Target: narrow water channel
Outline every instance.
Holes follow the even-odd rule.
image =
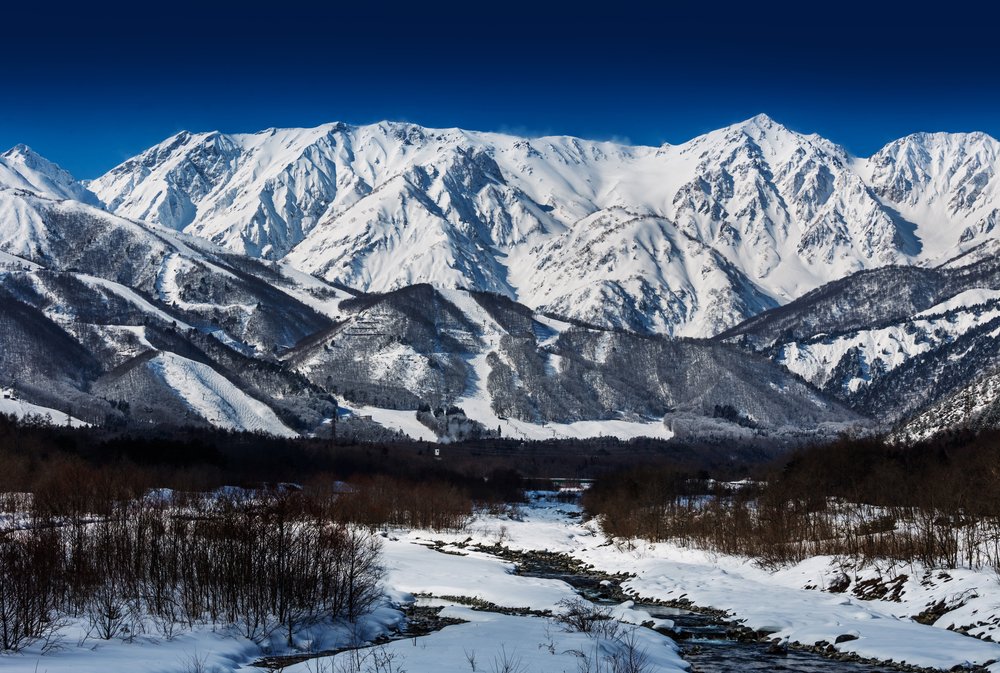
[[[675,631],[670,634],[680,645],[682,657],[691,664],[693,673],[749,673],[762,672],[815,673],[886,673],[899,670],[893,667],[832,659],[813,652],[792,650],[780,655],[769,653],[769,643],[741,641],[734,636],[732,627],[715,616],[653,604],[636,603],[635,608],[648,612],[652,617],[672,620]],[[621,603],[621,597],[615,586],[609,586],[606,577],[573,572],[566,572],[565,568],[547,567],[544,559],[532,559],[531,563],[520,566],[519,574],[532,577],[561,580],[572,586],[583,597],[597,604],[611,606]]]
[[[679,643],[682,658],[692,665],[692,673],[888,673],[904,670],[890,665],[879,665],[829,658],[814,652],[792,649],[780,654],[772,653],[770,643],[738,638],[739,630],[716,615],[651,603],[636,602],[634,607],[650,614],[652,618],[670,620],[673,624],[673,630],[663,632]],[[568,569],[564,561],[557,555],[529,552],[513,559],[521,576],[563,581],[575,589],[580,596],[598,605],[617,606],[625,599],[620,586],[603,574]],[[384,642],[424,637],[460,620],[441,619],[438,615],[440,609],[411,606],[408,611],[406,630],[385,637]],[[325,657],[355,648],[345,648],[308,654],[300,653],[263,658],[253,663],[252,667],[273,670],[318,657]]]

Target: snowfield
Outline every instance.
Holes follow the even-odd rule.
[[[299,436],[284,424],[266,404],[252,398],[210,367],[169,352],[160,352],[148,365],[157,375],[161,377],[192,410],[218,427],[236,430],[259,431],[286,437]]]
[[[901,602],[861,600],[853,596],[822,591],[842,569],[833,558],[818,557],[779,571],[767,571],[746,559],[681,548],[667,543],[626,545],[605,538],[594,522],[582,523],[575,517],[578,507],[541,500],[524,509],[522,520],[482,517],[470,526],[475,540],[490,545],[500,540],[511,549],[562,552],[610,573],[624,572],[638,575],[623,586],[644,598],[666,600],[685,598],[700,606],[725,610],[752,629],[774,631],[774,637],[810,645],[822,640],[833,644],[839,636],[849,635],[857,638],[835,645],[837,650],[866,657],[946,670],[958,665],[1000,661],[1000,645],[957,633],[947,627],[991,621],[992,626],[972,630],[976,635],[996,637],[1000,631],[1000,582],[992,571],[947,571],[948,579],[922,583],[924,569],[918,567],[870,569],[856,573],[861,580],[893,570],[892,575],[908,575]],[[940,600],[952,605],[962,596],[973,598],[963,606],[943,616],[931,627],[909,619]],[[464,532],[451,538],[457,541],[469,537]],[[999,663],[990,666],[990,671],[1000,671]]]
[[[356,416],[369,417],[376,423],[389,429],[398,431],[413,439],[421,441],[434,442],[438,441],[438,437],[433,431],[418,420],[415,411],[388,409],[362,405],[351,405],[347,403],[342,403],[341,408]]]
[[[537,614],[517,613],[517,609],[560,611],[560,602],[575,595],[572,587],[561,581],[513,574],[514,565],[474,548],[501,544],[513,550],[544,550],[564,553],[608,572],[634,574],[623,586],[641,597],[665,600],[687,598],[695,604],[725,610],[751,628],[775,632],[773,636],[804,644],[854,637],[835,646],[840,652],[946,670],[958,665],[1000,661],[1000,645],[957,633],[947,628],[980,620],[994,625],[974,632],[981,636],[996,636],[1000,613],[1000,583],[991,573],[967,571],[925,574],[918,567],[868,569],[858,579],[884,572],[908,575],[899,602],[861,600],[853,596],[823,591],[834,575],[845,571],[832,558],[818,557],[777,571],[765,570],[745,559],[715,555],[662,543],[627,545],[606,539],[594,522],[581,522],[578,507],[535,494],[531,503],[504,515],[479,514],[467,528],[450,534],[419,530],[392,530],[384,532],[385,603],[358,625],[327,624],[305,629],[296,635],[296,647],[312,651],[362,645],[362,650],[321,657],[285,668],[296,673],[345,670],[350,658],[377,657],[411,673],[467,673],[471,656],[487,672],[495,662],[516,661],[525,672],[576,671],[585,656],[600,658],[621,650],[621,643],[569,630]],[[168,640],[140,634],[127,640],[97,641],[85,638],[80,624],[67,628],[61,646],[44,655],[37,648],[0,658],[0,668],[21,673],[98,673],[136,670],[186,673],[195,659],[219,673],[242,670],[266,652],[285,652],[280,636],[259,645],[228,632],[199,627]],[[463,620],[429,635],[372,647],[370,640],[397,627],[402,617],[396,606],[415,602],[419,605],[445,608],[440,616]],[[625,626],[649,660],[650,670],[670,672],[689,670],[673,640],[647,628]],[[933,602],[954,602],[963,595],[968,602],[944,614],[932,627],[909,619]],[[614,608],[615,617],[628,624],[640,624],[650,618],[629,601]],[[495,608],[471,609],[465,602],[482,600],[515,612],[500,614]],[[990,665],[989,671],[1000,671],[999,663]]]
[[[12,415],[18,418],[24,418],[30,416],[48,417],[54,425],[72,424],[74,426],[84,426],[88,424],[62,411],[33,404],[20,400],[0,397],[0,414]]]
[[[564,439],[581,439],[599,437],[612,437],[625,440],[643,437],[670,439],[674,434],[663,421],[652,421],[648,422],[613,420],[578,421],[570,423],[551,422],[540,424],[508,418],[500,418],[491,409],[488,402],[482,402],[481,398],[465,397],[456,404],[464,409],[468,418],[482,423],[489,429],[500,427],[503,437],[533,440]],[[418,420],[416,411],[388,409],[363,405],[355,405],[343,402],[341,408],[355,416],[366,417],[386,428],[400,432],[414,440],[447,443],[447,437],[442,438]]]

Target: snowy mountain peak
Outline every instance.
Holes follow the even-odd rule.
[[[946,169],[973,157],[981,160],[994,161],[1000,154],[1000,142],[988,134],[981,132],[955,133],[934,132],[919,132],[904,137],[889,143],[872,157],[871,161],[880,166],[895,164],[911,168],[917,165],[937,164],[939,168]]]
[[[34,192],[46,198],[59,199],[71,199],[94,205],[100,205],[98,198],[68,172],[56,164],[41,156],[25,144],[19,144],[0,155],[0,188],[14,188]]]
[[[824,152],[842,159],[847,157],[847,152],[838,145],[816,134],[804,134],[789,128],[765,114],[761,113],[750,118],[696,138],[690,143],[701,145],[736,144],[743,145],[750,144],[760,149],[766,156],[782,158],[786,154],[790,152],[811,150]]]
[[[748,119],[733,125],[729,128],[737,128],[749,133],[790,132],[787,128],[764,113],[760,113]]]
[[[24,144],[18,144],[0,156],[8,168],[17,170],[24,177],[44,178],[51,183],[67,186],[77,184],[77,180],[68,172],[53,162],[42,156]]]
[[[996,237],[1000,208],[1000,142],[985,133],[916,133],[890,143],[869,159],[866,167],[868,180],[874,191],[903,217],[913,224],[916,236],[921,240],[929,259],[945,259]]]
[[[732,124],[717,131],[710,132],[700,137],[715,140],[719,137],[727,139],[733,139],[742,136],[759,142],[792,141],[799,141],[805,137],[781,124],[765,114],[759,114],[748,119]]]
[[[30,148],[30,147],[23,143],[19,143],[5,152],[1,156],[5,159],[12,159],[16,157],[41,157]]]

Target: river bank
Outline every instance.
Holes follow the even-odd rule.
[[[989,626],[1000,622],[1000,584],[987,573],[954,570],[944,576],[917,568],[908,568],[909,574],[899,582],[898,600],[867,600],[848,592],[832,593],[842,569],[830,558],[816,558],[788,568],[767,570],[746,559],[720,556],[664,544],[625,544],[606,539],[594,522],[583,522],[578,506],[538,495],[529,504],[502,516],[481,516],[465,531],[451,535],[408,534],[405,541],[451,545],[457,552],[474,546],[495,551],[503,547],[513,552],[542,551],[561,554],[606,573],[628,575],[620,585],[628,593],[668,605],[693,605],[716,610],[750,630],[805,647],[823,649],[826,654],[939,670],[976,665],[1000,672],[1000,645],[983,639],[972,638],[958,630],[964,625],[981,621],[980,635],[990,638]],[[912,619],[927,614],[928,607],[944,604],[959,606],[940,615],[929,626]],[[850,584],[860,584],[879,569],[858,569]],[[976,596],[962,604],[955,602],[955,595]],[[928,573],[937,581],[927,582]]]

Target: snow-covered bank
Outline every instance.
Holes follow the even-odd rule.
[[[909,568],[908,591],[902,593],[901,602],[870,600],[822,590],[840,570],[832,558],[815,558],[777,572],[768,571],[743,558],[729,557],[663,543],[654,544],[618,545],[607,539],[593,522],[581,523],[576,506],[542,500],[523,509],[523,516],[512,519],[481,518],[471,525],[474,540],[490,545],[500,541],[511,549],[562,552],[610,573],[626,572],[637,575],[622,586],[646,598],[666,601],[687,599],[695,605],[728,611],[750,628],[774,632],[774,636],[809,646],[822,640],[833,644],[841,635],[855,638],[834,645],[837,650],[871,658],[945,670],[969,662],[980,664],[1000,660],[1000,645],[946,629],[951,624],[986,622],[994,626],[1000,621],[1000,582],[989,572],[949,571],[945,574],[954,579],[921,584],[923,569]],[[910,619],[938,601],[952,602],[961,594],[975,601],[937,620],[932,627]],[[990,671],[1000,671],[1000,664],[992,664]],[[975,633],[990,634],[986,626]]]
[[[869,658],[947,670],[967,663],[990,664],[989,671],[1000,672],[1000,645],[949,630],[945,627],[984,622],[976,634],[989,637],[1000,620],[1000,583],[988,573],[964,571],[926,573],[917,567],[883,569],[883,580],[900,577],[899,601],[864,600],[850,593],[832,593],[846,574],[854,586],[876,577],[876,570],[854,571],[822,556],[778,571],[768,571],[743,558],[721,556],[668,544],[619,545],[606,538],[593,522],[582,522],[578,506],[538,497],[530,504],[500,515],[481,514],[465,529],[447,534],[423,530],[389,530],[383,539],[384,587],[388,599],[357,631],[344,624],[304,628],[296,637],[297,648],[314,651],[364,644],[398,626],[403,615],[395,606],[411,603],[443,609],[439,616],[462,621],[428,635],[362,648],[362,654],[342,653],[293,664],[283,670],[299,673],[354,670],[351,657],[379,657],[395,666],[381,671],[463,673],[470,670],[470,656],[481,671],[506,662],[523,672],[594,670],[629,651],[626,639],[578,632],[540,613],[559,613],[577,593],[564,581],[517,574],[513,564],[484,551],[499,545],[511,550],[560,552],[606,572],[631,574],[622,587],[645,598],[692,603],[727,611],[751,629],[773,632],[774,636],[809,646],[824,640],[840,651]],[[66,628],[61,649],[42,655],[37,645],[23,653],[0,658],[0,668],[25,673],[40,671],[75,673],[141,670],[184,673],[195,658],[221,673],[242,670],[262,655],[286,650],[280,636],[262,647],[229,631],[198,627],[170,639],[140,635],[129,641],[82,639],[82,623]],[[689,670],[674,641],[652,630],[622,626],[622,633],[634,639],[632,652],[645,652],[650,670],[672,672]],[[645,623],[650,616],[627,601],[613,608],[615,618],[627,624]],[[953,607],[966,600],[964,606],[944,611],[933,627],[910,619],[934,603]]]
[[[72,621],[62,632],[60,639],[43,652],[42,644],[36,644],[19,653],[0,656],[0,670],[12,673],[136,673],[140,671],[155,673],[189,673],[193,671],[224,673],[240,670],[260,670],[247,666],[265,654],[284,651],[283,635],[278,634],[262,644],[240,636],[236,629],[221,629],[200,625],[169,638],[147,634],[137,634],[132,638],[104,640],[94,637],[85,620]],[[387,605],[376,610],[356,625],[343,623],[315,625],[298,634],[297,644],[303,647],[336,647],[373,639],[399,625],[403,617],[400,611]]]
[[[359,648],[356,652],[317,656],[301,663],[291,659],[284,671],[317,672],[468,672],[471,657],[477,659],[482,670],[502,670],[509,663],[511,671],[607,670],[614,660],[634,657],[644,660],[648,668],[615,670],[652,670],[676,673],[688,670],[671,638],[636,625],[648,620],[648,615],[626,603],[615,608],[613,615],[623,623],[612,630],[589,633],[571,629],[542,613],[563,611],[561,604],[577,595],[566,582],[515,575],[513,565],[486,553],[429,545],[427,531],[396,531],[383,539],[385,601],[355,627],[344,621],[305,624],[296,630],[293,648],[287,648],[283,629],[258,642],[241,636],[238,629],[198,623],[192,628],[177,624],[169,635],[157,623],[104,640],[97,638],[84,619],[67,620],[58,646],[53,651],[36,642],[21,652],[0,657],[0,669],[26,673],[82,673],[148,671],[160,673],[189,673],[196,670],[224,673],[246,670],[263,657]],[[433,633],[377,646],[374,641],[398,630],[404,623],[400,607],[414,603],[442,609],[441,617],[461,621]],[[373,657],[386,657],[377,669]]]
[[[452,605],[442,611],[442,616],[462,620],[467,623],[450,626],[436,633],[420,638],[418,642],[408,640],[396,641],[385,646],[379,654],[383,661],[390,661],[395,668],[384,667],[380,670],[416,673],[466,673],[470,671],[518,671],[522,672],[604,670],[611,658],[625,654],[620,644],[579,632],[570,632],[553,625],[550,619],[528,616],[514,616],[476,610],[467,607]],[[689,669],[680,658],[672,641],[648,629],[636,628],[629,632],[635,636],[635,656],[643,656],[646,666],[643,670],[667,673],[680,673]],[[350,661],[352,653],[345,653],[324,661],[304,663],[285,669],[286,673],[314,673],[321,671],[355,670],[345,661]]]
[[[485,553],[448,546],[430,547],[427,538],[436,534],[424,531],[409,531],[385,540],[386,586],[393,600],[402,603],[414,600],[414,594],[443,598],[417,598],[419,604],[443,607],[441,617],[465,621],[416,640],[399,640],[381,647],[378,656],[392,661],[397,668],[384,668],[380,670],[405,670],[415,673],[466,673],[470,670],[551,671],[604,670],[612,658],[626,654],[632,641],[632,656],[641,656],[648,666],[644,670],[672,673],[689,670],[674,641],[652,630],[626,625],[616,638],[570,630],[552,619],[532,614],[507,614],[480,607],[474,609],[462,603],[492,604],[498,610],[525,611],[561,613],[561,603],[576,598],[576,592],[566,582],[515,575],[514,565]],[[345,652],[328,661],[307,662],[285,669],[290,673],[313,673],[318,670],[339,671],[354,654]],[[640,624],[649,616],[624,604],[615,609],[615,617],[626,624]]]

